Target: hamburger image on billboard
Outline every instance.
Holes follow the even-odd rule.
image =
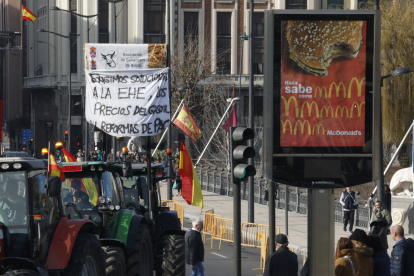
[[[282,48],[281,81],[281,123],[280,136],[281,146],[333,146],[362,147],[365,143],[365,87],[366,65],[366,21],[326,21],[293,20],[291,21],[282,21]]]

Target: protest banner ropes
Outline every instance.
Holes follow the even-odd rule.
[[[85,59],[85,70],[130,70],[154,68],[165,68],[167,65],[167,44],[105,44],[89,43],[84,45]]]
[[[87,121],[108,134],[119,137],[142,136],[153,136],[160,133],[170,125],[170,108],[168,86],[168,68],[162,68],[160,69],[145,69],[130,71],[109,71],[85,70],[87,83],[86,88],[86,100],[85,113]]]

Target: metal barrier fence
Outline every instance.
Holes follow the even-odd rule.
[[[166,202],[166,206],[167,206],[171,209],[169,210],[173,210],[177,211],[177,215],[180,221],[182,230],[184,229],[184,205],[179,202],[180,201],[166,200],[162,200],[162,203]]]
[[[208,168],[196,168],[196,171],[200,180],[202,190],[208,191],[218,194],[233,197],[233,186],[231,183],[230,174],[223,170],[219,171]],[[306,189],[302,189],[290,187],[280,184],[277,189],[278,193],[276,198],[275,205],[277,209],[285,209],[286,204],[289,211],[306,215],[308,211],[308,197]],[[259,179],[255,179],[254,184],[254,202],[260,204],[267,205],[267,201],[264,200],[265,192],[269,184],[267,180]],[[360,205],[355,214],[355,220],[354,225],[358,227],[368,227],[370,214],[372,210],[368,207]],[[338,201],[335,201],[335,221],[342,222],[343,220],[343,216],[342,207]],[[249,184],[243,181],[241,189],[241,197],[244,201],[248,199]],[[288,192],[288,203],[285,202],[285,197],[286,187]]]
[[[242,245],[247,246],[256,247],[260,248],[262,245],[262,240],[258,237],[262,236],[258,233],[261,233],[265,235],[265,237],[269,237],[269,227],[270,226],[261,224],[249,223],[244,222],[241,227],[242,231]],[[280,228],[277,226],[275,226],[275,234],[280,234]]]

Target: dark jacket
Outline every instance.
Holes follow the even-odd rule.
[[[391,215],[390,217],[390,212],[384,207],[386,206],[381,206],[381,207],[378,211],[375,207],[374,209],[371,218],[371,222],[377,220],[377,216],[380,218],[384,218],[387,222],[390,227],[392,223]]]
[[[352,241],[356,256],[358,260],[359,265],[358,269],[356,273],[356,276],[373,276],[373,261],[372,257],[373,253],[373,249],[370,247],[358,241],[352,240]]]
[[[394,246],[391,255],[390,266],[391,276],[410,276],[414,275],[414,240],[410,238],[408,239],[403,238],[403,240],[399,240]]]
[[[391,213],[391,197],[392,197],[390,192],[384,192],[384,204],[388,211],[389,210]]]
[[[374,262],[373,269],[373,275],[378,276],[390,276],[390,258],[387,252],[387,250],[380,250],[382,251],[374,252],[374,253],[372,257]]]
[[[346,191],[341,195],[340,202],[343,206],[344,209],[348,210],[352,210],[356,209],[356,206],[358,202],[356,195],[357,194],[353,191],[352,190],[349,194],[348,191]]]
[[[282,246],[275,252],[269,255],[266,261],[265,266],[265,270],[263,276],[298,276],[298,262],[297,255],[289,250],[289,248]]]
[[[193,229],[192,229],[186,233],[185,238],[185,248],[186,246],[185,253],[186,263],[192,265],[194,265],[199,262],[203,262],[204,260],[204,247],[201,235],[201,233]]]

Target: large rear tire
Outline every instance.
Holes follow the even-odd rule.
[[[67,267],[64,271],[63,276],[98,276],[105,275],[105,265],[104,252],[101,246],[99,241],[93,234],[84,232],[80,232],[77,236],[73,247],[71,256]]]
[[[121,248],[117,247],[109,246],[106,246],[102,247],[105,254],[106,270],[106,275],[109,276],[126,276],[126,268],[124,251]]]
[[[184,236],[180,235],[176,235],[172,234],[173,235],[165,235],[163,238],[163,252],[162,271],[162,275],[167,276],[185,276],[185,241]]]
[[[127,249],[127,253],[126,268],[127,276],[153,276],[153,254],[151,238],[148,226],[144,224],[140,224],[136,237],[135,242],[133,248]]]
[[[8,271],[2,276],[40,276],[40,274],[34,271],[30,270],[22,269],[24,270],[18,270]]]

